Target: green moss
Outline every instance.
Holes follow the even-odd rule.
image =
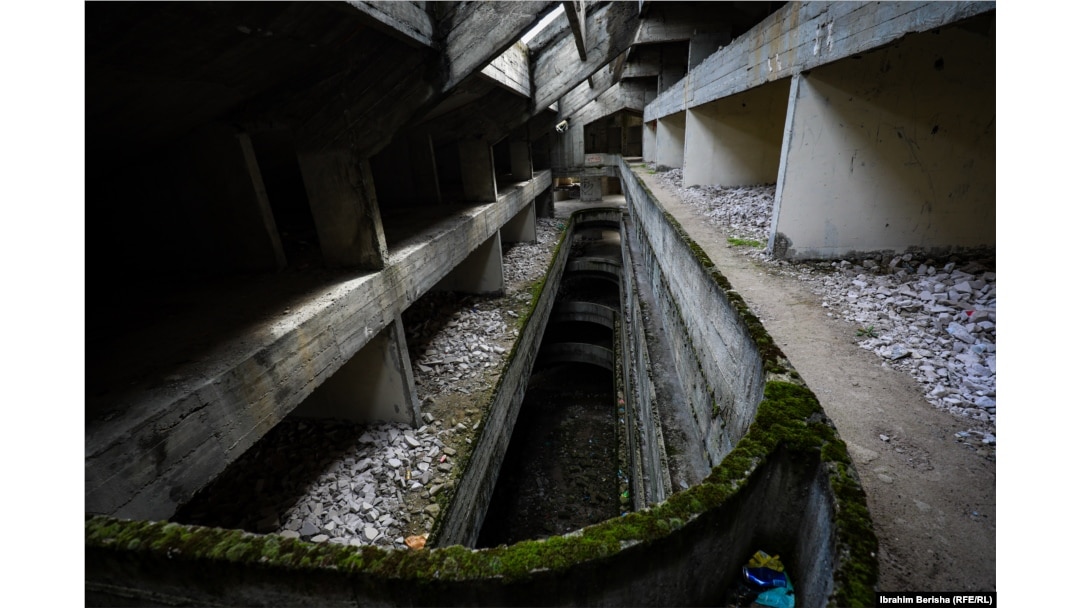
[[[738,247],[744,247],[763,248],[764,244],[759,241],[752,239],[746,239],[733,237],[729,237],[727,241],[730,245]]]
[[[255,564],[293,570],[338,570],[347,576],[413,580],[421,583],[437,580],[525,579],[538,569],[562,571],[584,561],[606,559],[630,544],[650,544],[691,524],[695,519],[722,505],[747,486],[755,470],[772,457],[781,446],[793,457],[824,464],[835,499],[838,552],[835,590],[830,603],[841,605],[871,605],[878,572],[877,545],[863,491],[852,473],[846,447],[826,419],[813,392],[801,384],[772,380],[765,383],[764,397],[746,434],[704,481],[651,508],[602,522],[571,534],[477,551],[458,546],[417,551],[376,549],[312,543],[242,532],[160,522],[128,522],[100,516],[86,518],[86,549],[112,551],[124,548],[134,556],[166,556],[211,562]],[[687,242],[749,327],[755,342],[762,346],[778,371],[786,371],[778,350],[761,325],[700,248],[687,238]],[[547,281],[534,285],[527,320],[533,316]],[[555,264],[566,236],[564,231],[550,263]],[[489,403],[506,377],[506,373],[485,398]],[[512,361],[521,340],[517,340],[510,356]],[[714,415],[719,412],[714,398]],[[448,493],[440,495],[448,502]]]

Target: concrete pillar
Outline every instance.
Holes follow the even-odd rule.
[[[158,270],[190,270],[215,273],[276,271],[284,267],[286,261],[279,235],[250,137],[225,124],[208,124],[148,161],[131,180],[131,191],[143,193],[132,211],[124,215],[123,223],[131,234],[120,231],[110,238],[119,255],[126,257],[136,256],[140,259],[132,262],[121,260],[119,264],[138,267],[144,264]],[[146,196],[152,196],[153,204],[147,202]]]
[[[500,229],[502,241],[510,243],[515,242],[521,242],[536,243],[536,208],[535,203],[529,203]]]
[[[460,166],[465,200],[472,202],[495,202],[497,198],[497,187],[491,146],[482,139],[462,139],[458,144]]]
[[[655,162],[656,158],[656,153],[657,121],[653,121],[644,124],[642,132],[642,154],[644,162]]]
[[[370,270],[381,270],[388,261],[388,252],[369,162],[365,159],[357,159],[348,149],[326,149],[314,151],[299,150],[298,159],[325,263],[332,267],[352,267]]]
[[[681,168],[683,164],[685,137],[685,127],[686,121],[685,112],[680,112],[658,119],[656,135],[656,161],[658,170],[667,170],[675,168]]]
[[[297,416],[344,419],[356,422],[379,421],[403,422],[417,427],[420,422],[420,404],[417,398],[402,321],[400,315],[376,335],[293,411]]]
[[[481,294],[502,293],[504,289],[502,262],[501,238],[498,231],[469,255],[443,279],[433,288],[440,291],[453,291],[466,293]]]
[[[532,166],[530,146],[527,138],[510,140],[509,144],[510,160],[512,178],[516,181],[527,181],[532,179]]]
[[[409,141],[409,154],[412,167],[412,178],[413,202],[423,206],[441,203],[441,193],[439,185],[433,145],[430,136],[426,134],[410,136]]]
[[[719,185],[727,187],[771,183],[777,180],[789,86],[787,81],[776,81],[739,94],[693,108],[686,113],[685,145],[683,185]]]
[[[554,206],[553,189],[549,187],[539,194],[534,201],[536,216],[543,218],[554,218],[555,214]]]
[[[895,47],[816,68],[813,73],[794,78],[791,85],[770,246],[776,256],[796,259],[837,257],[856,252],[983,246],[996,244],[996,132],[994,39],[959,28],[946,29],[907,37]]]
[[[583,177],[581,183],[581,196],[580,200],[583,202],[596,202],[601,201],[603,197],[602,177]]]

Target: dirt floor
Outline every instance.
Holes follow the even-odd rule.
[[[661,186],[656,176],[640,172],[652,191],[704,250],[753,309],[818,398],[846,441],[865,490],[880,545],[880,591],[996,591],[996,466],[994,453],[958,441],[954,435],[972,425],[927,403],[917,382],[905,373],[887,368],[875,354],[857,347],[853,325],[827,316],[818,297],[802,282],[775,272],[728,246],[726,235],[718,232]]]

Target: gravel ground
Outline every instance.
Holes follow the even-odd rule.
[[[772,259],[762,248],[767,244],[776,184],[731,188],[712,186],[682,188],[682,170],[674,169],[658,175],[663,184],[715,226],[727,232],[730,244],[782,272],[808,283],[830,315],[849,322],[860,346],[881,356],[882,364],[907,371],[923,385],[926,400],[935,406],[976,424],[956,438],[974,444],[996,444],[996,278],[994,249],[966,250],[944,258],[917,252],[875,254],[835,261],[794,263]]]
[[[442,509],[440,499],[452,488],[467,457],[485,405],[483,398],[500,374],[517,334],[517,319],[524,314],[531,299],[531,285],[544,275],[565,222],[553,219],[537,219],[537,242],[507,245],[503,254],[505,295],[483,296],[431,291],[402,313],[424,425],[416,429],[401,423],[356,424],[341,421],[286,418],[176,514],[174,521],[267,533],[313,541],[357,546],[422,547]]]

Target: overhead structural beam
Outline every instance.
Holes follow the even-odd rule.
[[[576,124],[585,125],[615,113],[621,110],[630,110],[643,113],[648,94],[651,90],[651,87],[642,82],[631,82],[621,82],[610,88],[595,100],[584,106],[569,117],[570,124]]]
[[[688,3],[671,3],[661,2],[651,7],[646,16],[641,19],[641,25],[634,40],[634,44],[688,41],[693,35],[721,31],[730,31],[730,20],[723,16],[722,5],[727,3],[692,2]]]
[[[570,0],[562,2],[565,14],[569,22],[576,44],[581,61],[587,61],[586,32],[586,25],[585,21],[586,15],[585,4],[584,0]]]
[[[634,39],[639,24],[637,4],[630,2],[610,2],[593,11],[586,17],[584,30],[594,32],[588,46],[585,60],[579,61],[576,39],[569,31],[543,48],[536,57],[530,59],[534,85],[532,112],[539,112],[553,103],[628,48]]]
[[[347,0],[349,4],[361,12],[369,21],[376,28],[410,44],[417,44],[430,48],[435,48],[435,41],[433,37],[433,23],[431,15],[412,2],[379,2],[356,0]]]
[[[588,82],[584,82],[575,87],[560,99],[558,116],[559,120],[566,118],[598,97],[613,86],[618,81],[616,68],[617,59],[589,77]]]
[[[466,78],[484,67],[494,58],[500,55],[520,39],[521,35],[540,20],[556,2],[536,2],[497,1],[493,2],[457,2],[437,21],[437,35],[443,49],[446,70],[441,83],[441,91],[448,91]]]

